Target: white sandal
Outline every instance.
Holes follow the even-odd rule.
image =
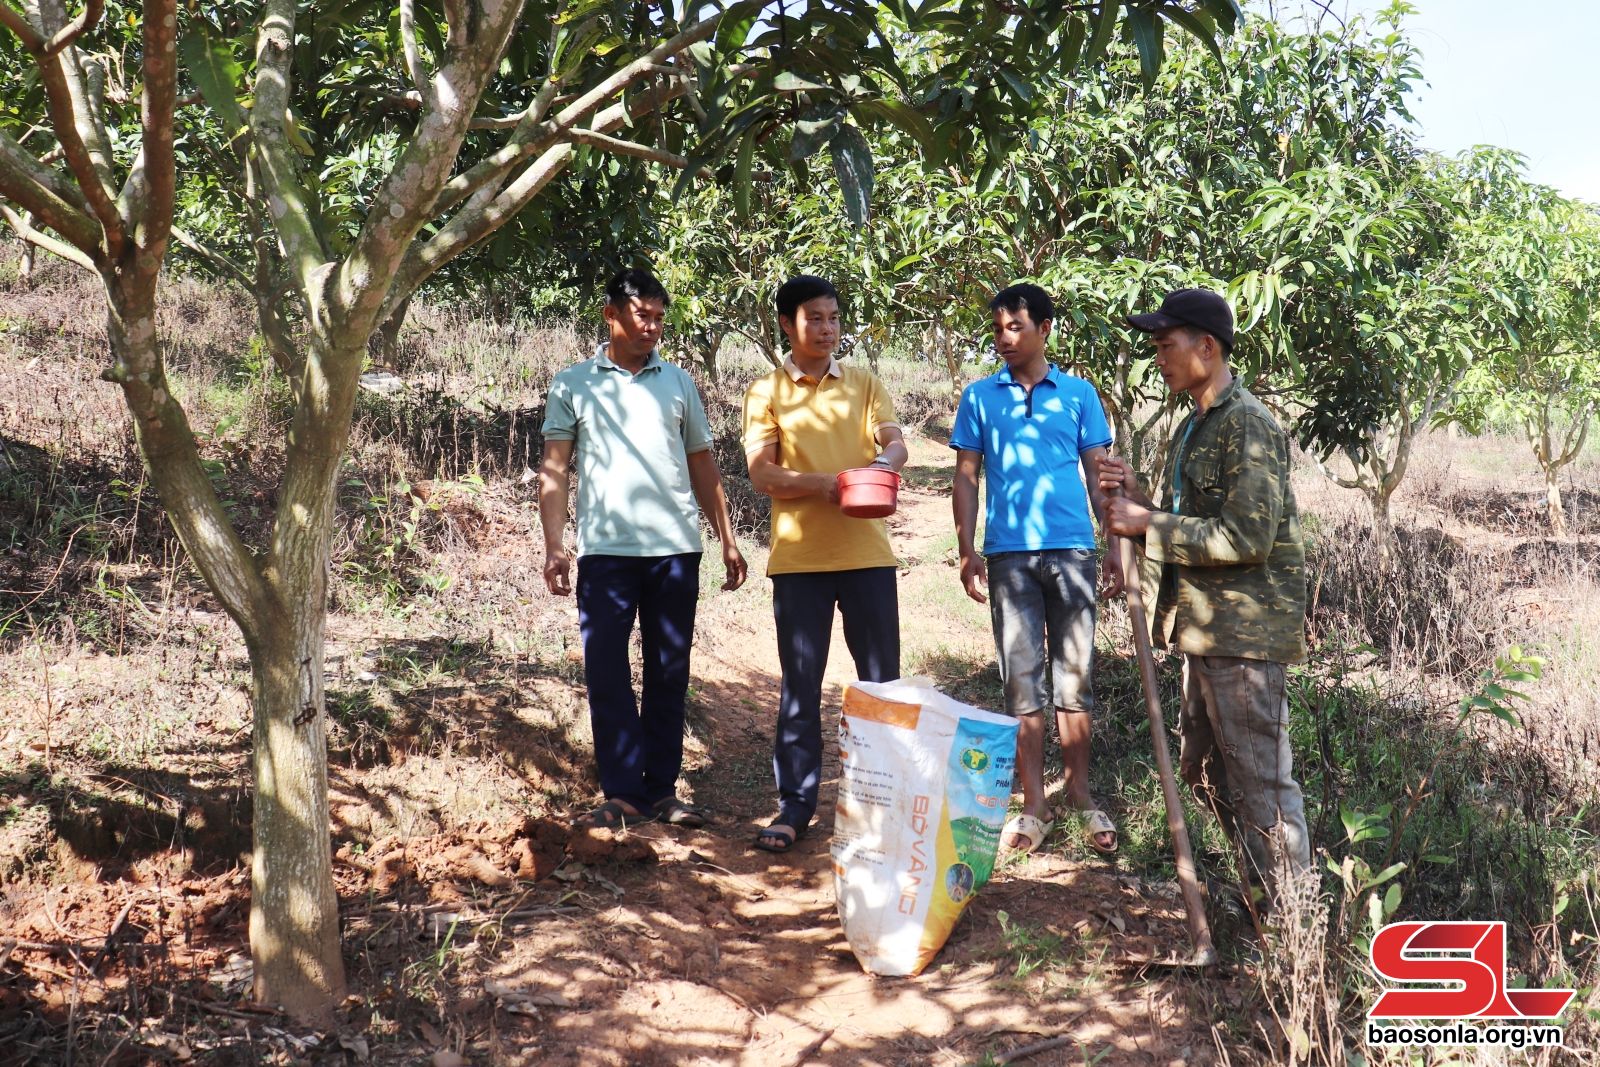
[[[1031,853],[1037,850],[1044,841],[1054,826],[1054,820],[1043,821],[1034,816],[1026,814],[1020,814],[1009,819],[1002,830],[1002,846],[1016,852]],[[1004,839],[1010,836],[1022,837],[1026,842],[1026,846],[1004,846]]]
[[[1102,809],[1087,809],[1083,813],[1086,823],[1086,837],[1091,848],[1104,855],[1115,855],[1119,847],[1120,835],[1115,824]],[[1103,833],[1113,834],[1114,841],[1109,847],[1102,847],[1097,840],[1097,836]]]

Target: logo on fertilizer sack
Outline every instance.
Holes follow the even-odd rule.
[[[986,769],[990,761],[989,753],[977,748],[966,748],[961,755],[961,764],[970,771],[980,772]]]
[[[1531,1020],[1556,1020],[1576,994],[1574,989],[1511,989],[1506,984],[1506,924],[1502,921],[1397,922],[1382,928],[1372,940],[1369,957],[1377,975],[1403,987],[1386,990],[1368,1011],[1367,1043],[1382,1046],[1479,1046],[1517,1048],[1564,1045],[1563,1030],[1560,1025],[1530,1025]],[[1505,1020],[1482,1026],[1461,1020]]]

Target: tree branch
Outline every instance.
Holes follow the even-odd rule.
[[[172,227],[175,191],[174,121],[177,105],[176,0],[147,0],[144,13],[144,89],[141,110],[142,144],[136,166],[132,169],[125,187],[139,192],[130,206],[128,215],[138,253],[139,269],[153,275],[159,272]]]
[[[104,12],[104,0],[87,0],[85,9],[79,17],[60,29],[44,46],[42,52],[43,58],[50,59],[58,55],[99,22]]]
[[[419,101],[427,106],[432,107],[431,89],[422,62],[415,29],[415,0],[399,0],[399,30],[402,41],[406,68],[419,97]]]
[[[113,261],[120,258],[127,237],[123,220],[115,204],[115,183],[113,179],[113,156],[101,116],[95,109],[75,48],[68,47],[50,58],[41,53],[34,54],[46,94],[47,108],[53,133],[93,215],[100,221],[107,253]],[[39,30],[52,35],[70,28],[60,0],[38,0]]]
[[[522,9],[523,0],[481,0],[468,38],[466,27],[451,23],[451,40],[445,60],[426,96],[427,106],[413,138],[371,200],[361,232],[337,270],[333,296],[340,314],[361,337],[362,346],[379,321],[397,268],[449,181],[459,150],[486,85],[493,76]]]
[[[172,237],[181,245],[247,288],[253,285],[252,275],[239,263],[223,253],[200,242],[181,227],[172,226]]]
[[[741,0],[709,18],[696,23],[659,45],[644,56],[631,62],[578,97],[576,101],[562,109],[555,120],[557,129],[569,128],[586,119],[609,100],[637,80],[650,74],[693,45],[712,38],[723,21],[759,12],[763,6],[762,0]]]
[[[678,169],[688,169],[690,162],[687,158],[670,152],[587,129],[566,130],[561,137],[565,141],[597,147],[614,154],[631,156]]]
[[[536,140],[518,142],[515,134],[505,147],[446,184],[434,209],[441,212],[465,200],[470,201],[429,240],[411,248],[402,263],[385,308],[391,310],[441,267],[486,237],[535,197],[568,164],[575,152],[572,140],[562,140],[562,135],[545,135]],[[623,126],[626,116],[636,117],[685,93],[686,82],[680,79],[627,103],[619,102],[597,113],[587,129],[563,131],[573,139],[603,136]],[[542,153],[510,186],[496,192],[498,182],[534,152]]]
[[[43,233],[31,226],[26,219],[4,203],[0,203],[0,217],[4,217],[20,239],[26,242],[91,271],[98,271],[97,265],[90,256],[71,244]]]
[[[30,24],[22,13],[13,8],[7,0],[0,0],[0,24],[15,34],[28,52],[36,57],[43,54],[45,46],[45,40],[37,30]]]
[[[323,302],[315,284],[317,270],[329,259],[313,220],[309,193],[301,175],[297,158],[287,136],[287,120],[292,71],[296,0],[267,0],[257,39],[255,101],[249,119],[260,162],[259,170],[271,218],[284,249],[286,263],[311,315],[319,315]]]
[[[93,260],[100,256],[102,231],[100,226],[88,213],[88,205],[82,202],[80,190],[37,161],[8,135],[0,130],[0,193],[62,236],[73,246]]]

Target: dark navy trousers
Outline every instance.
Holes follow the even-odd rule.
[[[836,606],[842,618],[844,635],[860,681],[891,681],[899,678],[899,630],[896,567],[880,567],[832,572],[810,572],[772,575],[773,601],[782,678],[779,713],[774,746],[774,770],[780,797],[782,822],[803,831],[816,811],[822,764],[821,693]]]
[[[625,801],[641,811],[674,793],[682,762],[685,704],[697,599],[700,552],[650,557],[587,555],[578,559],[576,589],[592,730],[601,786],[606,798]],[[629,644],[636,617],[640,625],[643,653],[642,695],[636,704],[629,661]]]

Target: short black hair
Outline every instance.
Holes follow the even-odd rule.
[[[665,306],[670,304],[670,297],[661,282],[647,270],[636,268],[629,268],[621,271],[612,278],[606,289],[607,303],[617,306],[626,305],[630,299],[658,300]]]
[[[1055,310],[1051,297],[1039,286],[1029,283],[1018,283],[1005,288],[996,294],[989,304],[991,312],[999,310],[1014,312],[1026,309],[1032,324],[1039,325],[1055,318]]]
[[[1176,329],[1186,335],[1191,343],[1196,343],[1204,337],[1211,337],[1216,341],[1224,357],[1231,355],[1231,345],[1221,338],[1200,326],[1188,324],[1180,324]]]
[[[798,309],[802,304],[819,297],[828,296],[839,302],[839,295],[832,283],[821,277],[809,275],[798,275],[789,279],[777,290],[775,301],[779,316],[793,320]]]

